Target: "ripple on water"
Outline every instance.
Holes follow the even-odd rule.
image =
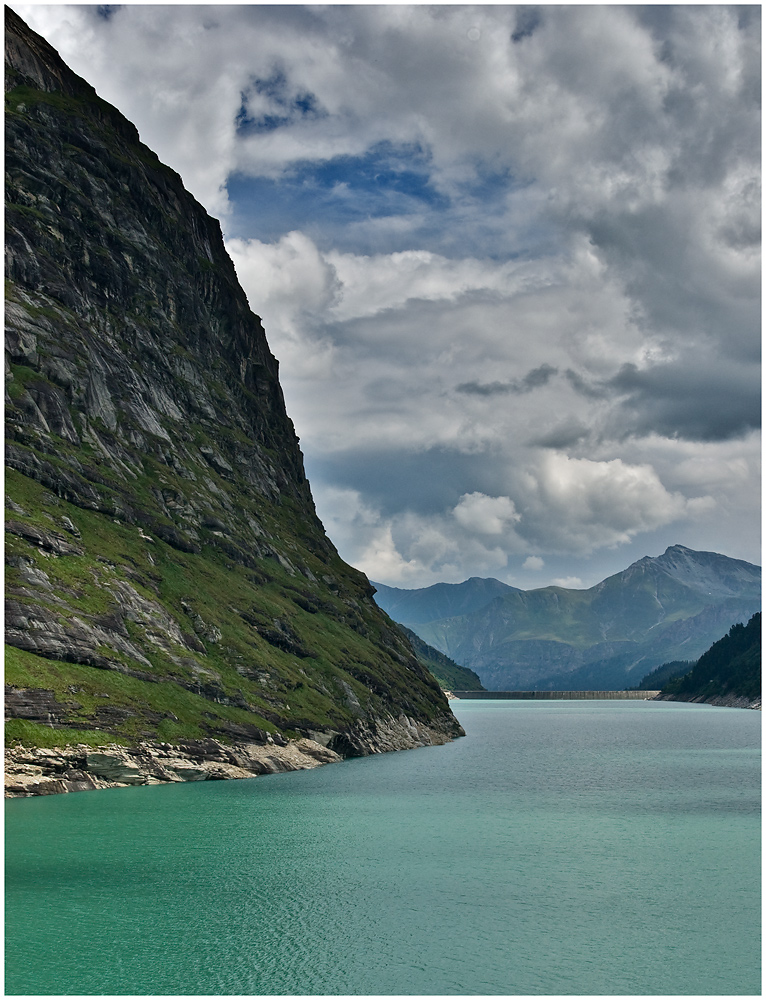
[[[743,994],[759,992],[760,717],[743,711],[645,703],[460,702],[456,709],[469,737],[446,746],[358,760],[317,770],[242,781],[114,790],[7,803],[6,990],[18,994],[430,994]]]

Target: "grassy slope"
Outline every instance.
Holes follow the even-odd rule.
[[[353,610],[324,589],[319,596],[306,580],[298,582],[276,560],[263,560],[260,570],[238,566],[212,547],[199,554],[181,552],[157,539],[149,544],[135,526],[118,523],[96,511],[87,511],[56,498],[36,481],[7,469],[6,495],[27,513],[13,513],[13,520],[50,530],[52,518],[68,517],[79,530],[84,554],[58,556],[41,551],[15,535],[8,535],[6,556],[12,562],[22,557],[24,564],[7,566],[7,587],[24,587],[19,573],[29,565],[46,574],[53,591],[42,589],[34,596],[41,605],[52,598],[64,602],[60,615],[91,620],[114,610],[109,584],[123,580],[149,601],[159,604],[181,623],[189,623],[180,600],[190,603],[207,626],[220,630],[219,641],[202,641],[203,653],[180,646],[166,651],[146,644],[152,623],[128,622],[131,637],[151,659],[151,671],[158,681],[149,681],[86,665],[48,660],[22,650],[7,648],[6,683],[17,687],[51,689],[61,702],[81,705],[65,715],[66,723],[103,740],[105,724],[94,730],[97,711],[105,705],[101,694],[109,694],[109,707],[127,707],[135,713],[108,724],[109,735],[127,739],[150,736],[169,741],[213,734],[226,739],[228,723],[251,725],[292,734],[296,725],[342,729],[355,717],[341,686],[347,684],[362,702],[366,699],[365,679],[388,683],[382,671],[377,678],[380,653],[374,632],[369,639],[347,626]],[[257,622],[287,621],[310,657],[300,657],[271,645],[240,616],[243,609]],[[37,745],[60,745],[62,736],[54,730],[11,718],[5,731],[12,742],[34,732]],[[213,678],[227,698],[246,701],[248,709],[209,700],[177,682],[193,686],[196,678]],[[408,669],[400,664],[394,694],[413,697]],[[126,669],[143,672],[145,666],[111,649],[103,650],[113,659],[122,660]],[[346,568],[338,558],[333,570],[340,577]],[[353,674],[366,673],[361,682]]]

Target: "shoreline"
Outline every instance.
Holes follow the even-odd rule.
[[[5,798],[18,798],[98,789],[207,780],[225,780],[256,777],[262,775],[313,768],[342,760],[342,756],[308,737],[283,743],[252,743],[229,746],[212,739],[185,742],[177,745],[146,740],[132,747],[115,744],[93,747],[82,744],[53,748],[10,747],[5,749]]]
[[[277,733],[262,741],[227,745],[213,738],[181,740],[176,744],[147,740],[129,746],[109,742],[95,747],[84,744],[47,748],[16,746],[5,749],[5,798],[17,798],[107,788],[206,780],[230,780],[313,768],[355,757],[444,744],[466,734],[451,714],[432,718],[428,724],[401,714],[398,718],[391,715],[360,720],[344,732],[320,733],[289,740]]]
[[[712,706],[748,709],[758,711],[762,710],[761,698],[751,699],[743,696],[731,695],[715,696],[706,698],[692,695],[686,697],[676,694],[661,694],[652,699],[660,701],[671,701],[701,704],[708,704]]]

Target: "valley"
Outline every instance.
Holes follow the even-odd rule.
[[[652,670],[670,660],[695,660],[736,622],[747,622],[760,607],[761,567],[716,553],[695,551],[677,544],[658,557],[645,557],[586,591],[553,587],[524,591],[497,582],[474,579],[455,585],[441,584],[412,592],[375,584],[377,602],[392,616],[418,634],[423,640],[477,674],[488,690],[592,690],[634,687]]]

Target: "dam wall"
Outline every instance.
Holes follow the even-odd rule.
[[[458,699],[529,700],[653,700],[660,692],[658,691],[629,691],[607,690],[605,691],[455,691],[451,693]]]

